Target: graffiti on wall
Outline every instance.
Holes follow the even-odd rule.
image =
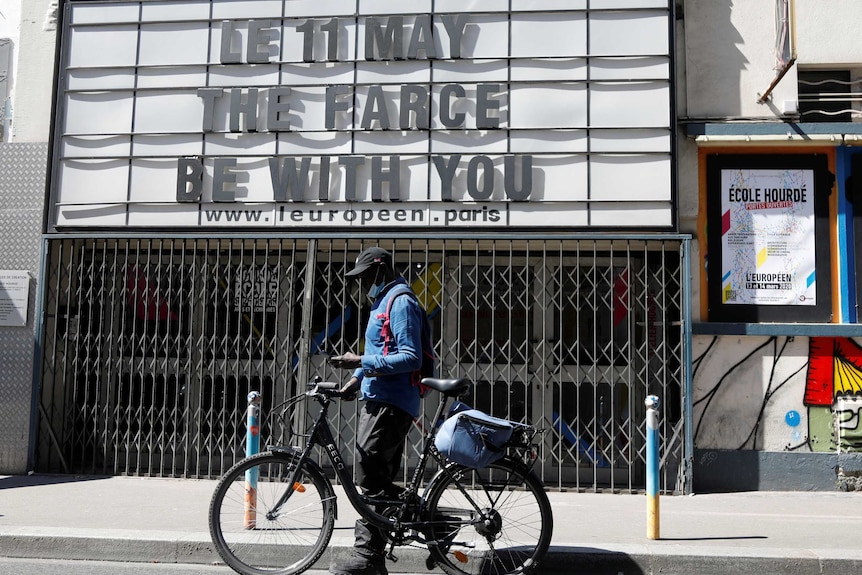
[[[862,405],[862,347],[849,338],[819,338],[810,338],[808,370],[803,403],[808,410],[809,441],[813,451],[862,451],[862,427],[860,423],[860,409]]]
[[[808,337],[807,358],[803,340],[794,343],[794,337],[768,337],[739,356],[738,341],[716,337],[693,361],[695,423],[694,436],[696,445],[709,448],[768,450],[808,450],[818,452],[852,451],[862,453],[862,347],[852,339],[841,337]],[[721,371],[711,368],[716,363],[723,365]],[[730,365],[726,357],[738,356]]]

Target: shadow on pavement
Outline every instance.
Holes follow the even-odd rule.
[[[544,575],[582,573],[586,575],[645,575],[648,571],[637,561],[626,553],[598,548],[551,546],[545,558],[541,563],[539,571]]]
[[[9,489],[21,487],[52,485],[72,483],[87,481],[110,479],[110,476],[87,475],[74,476],[76,475],[35,475],[21,475],[0,477],[0,489]]]

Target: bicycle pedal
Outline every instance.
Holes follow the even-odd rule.
[[[426,559],[425,563],[426,565],[426,569],[430,571],[435,569],[437,564],[433,557],[430,554]]]
[[[387,559],[393,562],[393,563],[397,563],[398,562],[398,558],[390,551],[387,556]]]

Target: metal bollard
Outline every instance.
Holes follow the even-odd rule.
[[[248,404],[247,413],[246,457],[258,454],[260,447],[260,406],[262,398],[261,394],[255,390],[247,395]],[[258,479],[258,471],[256,467],[246,471],[245,478],[246,483],[244,517],[244,529],[256,529],[256,494]]]
[[[648,501],[647,506],[647,538],[655,540],[660,539],[659,494],[659,409],[660,401],[657,395],[649,395],[644,402],[647,408],[646,415],[646,488]]]

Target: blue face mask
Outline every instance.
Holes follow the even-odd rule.
[[[375,303],[374,302],[383,290],[385,286],[385,276],[383,279],[379,279],[380,277],[380,270],[378,267],[373,278],[372,284],[369,288],[366,295],[371,303]]]
[[[373,302],[379,295],[382,291],[386,284],[384,282],[372,284],[367,293],[368,298]]]

